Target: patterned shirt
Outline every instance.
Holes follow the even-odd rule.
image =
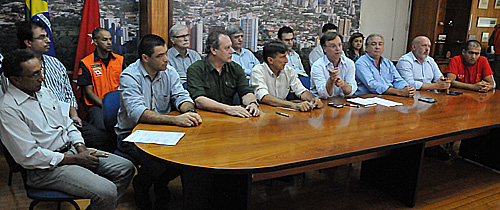
[[[69,103],[71,107],[78,107],[76,99],[73,93],[69,78],[67,74],[66,69],[62,63],[56,58],[48,55],[43,55],[41,63],[42,63],[42,68],[44,71],[44,75],[45,80],[42,84],[42,86],[47,88],[51,90],[53,94],[57,97],[58,101],[63,102]]]

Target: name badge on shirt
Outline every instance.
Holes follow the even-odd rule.
[[[95,67],[97,68],[93,68],[93,70],[95,74],[96,77],[102,76],[101,68],[99,67]]]

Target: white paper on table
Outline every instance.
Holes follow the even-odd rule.
[[[363,106],[371,106],[376,105],[376,102],[372,100],[369,98],[353,98],[349,99],[346,99],[346,101],[357,104]]]
[[[168,145],[172,146],[176,145],[185,134],[186,133],[180,132],[175,132],[153,131],[141,130],[137,130],[131,134],[126,138],[125,137],[124,141],[139,143],[148,143],[157,144]]]
[[[389,100],[376,97],[372,98],[369,98],[373,101],[378,104],[383,106],[390,107],[399,105],[403,105],[402,103],[391,101]]]

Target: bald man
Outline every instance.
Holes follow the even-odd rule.
[[[452,83],[446,78],[444,78],[436,62],[429,55],[431,44],[430,39],[424,36],[417,36],[412,42],[412,47],[411,51],[400,58],[396,66],[397,71],[399,72],[401,76],[409,85],[414,87],[418,90],[433,90],[448,89]]]

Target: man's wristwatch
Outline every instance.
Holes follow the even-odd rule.
[[[190,112],[197,113],[195,109],[190,109],[185,112]]]
[[[75,143],[74,146],[76,148],[80,146],[85,146],[85,144],[81,142],[77,142],[79,143]]]
[[[258,107],[259,107],[259,103],[257,101],[253,101],[248,104],[249,105],[253,103]]]

